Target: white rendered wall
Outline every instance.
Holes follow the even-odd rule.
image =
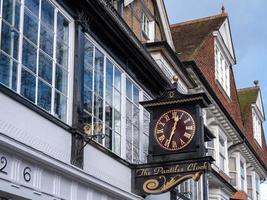
[[[0,133],[40,151],[45,154],[64,162],[70,162],[71,150],[71,134],[66,132],[65,130],[58,126],[52,123],[48,120],[21,104],[10,98],[2,93],[0,93]]]

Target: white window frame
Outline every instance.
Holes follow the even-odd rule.
[[[231,169],[230,168],[229,166],[229,174],[230,179],[235,179],[235,185],[232,186],[236,187],[238,185],[237,170],[237,157],[233,156],[231,156],[229,160],[229,164],[230,166],[230,159],[234,159],[234,163],[233,163],[235,167],[235,170]],[[234,177],[231,176],[231,174],[234,174]]]
[[[141,17],[141,29],[143,34],[149,39],[150,39],[150,22],[149,18],[145,12],[143,11],[142,10]]]
[[[220,86],[224,89],[224,91],[230,99],[231,94],[229,93],[231,92],[230,89],[230,65],[225,56],[219,45],[215,44],[215,49],[214,47],[215,55],[215,79],[219,82]]]
[[[229,172],[228,163],[228,152],[227,137],[226,135],[220,126],[216,126],[214,129],[216,134],[215,146],[216,154],[216,163],[217,167],[221,170],[226,174],[230,173]],[[220,139],[224,141],[224,154],[223,154],[225,159],[224,160],[224,168],[223,170],[220,166]]]
[[[253,129],[253,134],[254,138],[261,147],[262,145],[262,122],[255,108],[253,106],[252,108],[252,113]]]
[[[121,73],[121,142],[120,149],[121,147],[120,155],[118,155],[124,159],[126,159],[126,127],[126,79],[128,79],[139,91],[139,101],[142,101],[144,97],[145,96],[150,99],[151,99],[147,93],[145,93],[144,89],[139,86],[127,73],[108,53],[97,41],[95,41],[93,37],[86,33],[85,32],[86,40],[87,38],[89,42],[91,42],[94,47],[94,49],[97,48],[104,56],[104,65],[105,65],[107,58]],[[143,132],[143,108],[140,104],[138,105],[139,109],[139,125],[140,123],[139,132],[139,163],[144,162],[143,157],[143,146],[142,142]],[[104,66],[104,79],[103,87],[104,89],[105,90],[105,73],[106,66]],[[103,140],[101,144],[104,148],[105,143],[103,138]],[[103,103],[105,100],[105,91],[104,92],[103,97]],[[103,127],[105,127],[105,119],[103,122]],[[103,133],[104,135],[105,131],[103,128]],[[92,105],[92,110],[94,109]],[[93,79],[93,83],[94,85],[94,80]],[[94,86],[93,87],[92,85],[93,89],[94,91]],[[114,148],[113,146],[112,149]]]
[[[59,12],[68,20],[69,24],[69,28],[68,32],[69,36],[68,42],[69,48],[68,54],[67,83],[67,89],[66,94],[61,93],[66,97],[66,120],[61,120],[71,126],[72,120],[72,113],[73,97],[74,63],[74,29],[75,28],[74,19],[57,3],[53,0],[48,0],[54,7],[54,14],[57,14]],[[23,40],[29,41],[28,39],[24,39],[24,30],[23,32],[24,24],[25,0],[21,0],[20,5],[19,26],[19,30],[18,49],[17,72],[17,76],[16,74],[17,79],[16,86],[16,92],[26,99],[26,98],[21,95],[21,80],[22,62]],[[51,112],[47,111],[38,105],[37,104],[38,85],[38,81],[43,79],[39,77],[38,72],[38,67],[36,67],[36,73],[34,74],[30,72],[36,79],[35,92],[35,99],[34,104],[45,111],[56,117],[54,110],[55,92],[55,83],[56,65],[55,61],[56,53],[56,44],[57,42],[55,37],[53,35],[53,44],[54,44],[52,60],[52,80],[51,84],[49,82],[49,87],[51,86]],[[40,19],[41,14],[40,9],[41,11],[41,0],[39,0],[39,15],[37,20],[38,26],[38,33],[37,43],[33,45],[35,46],[37,51],[36,59],[37,64],[39,59],[40,45],[40,23],[41,17]],[[1,1],[0,16],[0,33],[2,33],[2,22],[3,18],[2,17],[3,1]],[[1,52],[10,59],[15,60],[11,56],[5,53],[4,51],[0,50]],[[57,23],[57,15],[54,15],[54,24]],[[54,34],[56,35],[57,30],[55,24],[54,27]],[[43,50],[42,53],[46,54]],[[25,68],[26,71],[30,71],[28,70]],[[0,41],[1,43],[1,36]]]

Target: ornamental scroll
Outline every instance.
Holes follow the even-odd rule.
[[[210,168],[211,161],[210,157],[205,157],[199,160],[183,161],[160,164],[151,164],[139,165],[135,168],[134,172],[135,180],[135,192],[140,195],[143,196],[150,194],[157,194],[164,193],[169,191],[184,181],[191,179],[195,181],[198,181],[203,173],[207,172]]]

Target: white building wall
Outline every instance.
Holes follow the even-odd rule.
[[[23,105],[0,93],[0,111],[1,109],[0,121],[0,194],[7,193],[18,196],[22,198],[38,200],[48,199],[55,200],[59,199],[74,200],[125,200],[131,199],[134,200],[143,198],[131,193],[131,169],[125,165],[98,150],[90,145],[87,145],[84,150],[84,170],[76,167],[70,164],[71,152],[71,134],[60,127],[49,121]]]

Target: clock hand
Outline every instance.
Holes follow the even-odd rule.
[[[172,129],[169,139],[168,146],[169,148],[170,144],[172,138],[175,133],[176,127],[179,120],[179,118],[177,115],[174,119],[175,122],[172,128]]]

